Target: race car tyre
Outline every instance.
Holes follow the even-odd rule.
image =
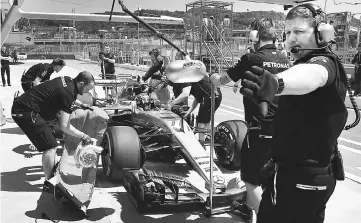
[[[126,126],[111,126],[106,130],[104,134],[103,139],[101,146],[104,148],[104,152],[102,154],[102,163],[103,171],[105,175],[108,179],[118,181],[123,179],[124,174],[123,169],[138,169],[142,167],[144,163],[144,155],[141,151],[141,144],[137,132],[133,128]]]
[[[248,130],[248,126],[246,122],[239,120],[228,120],[230,121],[225,121],[221,123],[216,127],[215,132],[215,143],[222,145],[220,146],[215,146],[215,152],[218,159],[221,164],[225,167],[229,169],[236,170],[240,170],[241,160],[241,150],[242,146],[245,141],[247,134]]]

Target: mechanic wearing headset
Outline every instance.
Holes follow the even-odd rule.
[[[21,84],[24,91],[25,92],[37,85],[45,81],[49,80],[51,75],[54,71],[58,73],[62,70],[62,68],[66,65],[64,61],[65,60],[59,59],[61,58],[57,58],[53,60],[51,64],[45,63],[41,63],[34,65],[27,70],[22,76],[21,80]]]
[[[187,112],[184,116],[184,119],[188,117],[198,105],[200,103],[197,119],[198,127],[204,129],[210,129],[211,113],[211,94],[212,82],[211,84],[210,79],[207,74],[201,81],[192,84],[190,94],[194,96],[194,100]],[[222,100],[222,94],[219,87],[215,88],[215,112],[219,107]],[[199,140],[205,141],[205,135],[201,133],[199,135]]]
[[[94,87],[94,77],[88,72],[84,71],[79,73],[75,79],[65,76],[59,77],[36,86],[23,94],[14,100],[11,112],[13,119],[28,137],[35,146],[39,152],[43,152],[42,159],[42,164],[45,175],[44,189],[50,186],[48,181],[53,175],[55,171],[55,164],[56,148],[58,144],[51,130],[45,120],[53,120],[60,110],[60,124],[61,130],[70,135],[82,139],[83,143],[88,143],[93,140],[86,134],[73,127],[70,123],[70,115],[72,112],[72,107],[78,94],[80,95]]]
[[[243,55],[235,66],[227,70],[227,73],[215,74],[211,76],[212,83],[216,86],[224,85],[232,81],[236,82],[234,90],[236,92],[239,84],[243,78],[245,71],[249,70],[251,66],[260,66],[274,74],[284,71],[290,67],[288,59],[275,47],[276,31],[273,22],[269,19],[264,18],[253,24],[253,30],[250,34],[250,40],[254,45],[256,51]],[[267,135],[272,135],[272,132],[266,131],[266,124],[261,124],[262,128],[261,131],[249,131],[248,143],[244,143],[241,152],[241,179],[245,182],[247,190],[247,199],[245,204],[238,206],[235,211],[242,219],[245,223],[252,222],[253,218],[252,207],[257,214],[262,193],[262,190],[260,186],[262,178],[260,172],[261,169],[267,161],[272,139],[266,138],[261,138],[260,134]],[[268,126],[272,126],[272,116],[264,120],[260,113],[258,105],[249,98],[243,97],[243,101],[245,112],[245,120],[249,126],[254,127],[260,125],[259,120],[263,123],[267,122]],[[267,129],[272,129],[269,127]]]
[[[325,22],[325,13],[317,6],[310,4],[298,5],[290,10],[286,17],[286,46],[296,60],[293,67],[275,76],[263,68],[252,67],[245,75],[240,92],[244,95],[250,97],[259,102],[263,111],[267,108],[264,104],[272,101],[275,95],[279,96],[278,108],[274,123],[274,129],[273,142],[271,150],[271,159],[262,171],[268,178],[268,183],[263,194],[257,218],[258,223],[270,222],[285,223],[320,223],[324,222],[326,204],[335,189],[336,179],[342,180],[343,169],[341,159],[337,150],[337,140],[345,126],[348,114],[344,103],[347,87],[347,77],[340,61],[326,47],[333,43],[334,33],[333,27]]]

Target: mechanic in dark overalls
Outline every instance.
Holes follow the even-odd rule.
[[[60,126],[62,131],[72,136],[80,138],[86,143],[90,142],[91,138],[86,134],[78,130],[70,124],[70,116],[72,112],[72,108],[78,94],[82,95],[83,93],[87,92],[94,87],[94,78],[89,72],[83,71],[74,79],[66,76],[62,76],[43,83],[34,87],[15,99],[12,108],[12,117],[15,122],[27,136],[35,146],[39,152],[43,152],[42,159],[42,164],[45,175],[44,187],[50,186],[48,180],[53,176],[55,163],[56,149],[58,145],[57,141],[48,125],[46,121],[53,120],[60,110]]]
[[[53,60],[51,64],[47,63],[41,63],[34,65],[27,70],[22,76],[21,80],[21,84],[24,91],[25,92],[37,85],[45,81],[49,80],[51,75],[54,71],[58,73],[62,70],[62,68],[66,65],[64,61],[65,60],[59,59],[61,58],[57,58]]]
[[[268,183],[263,194],[257,218],[257,223],[275,222],[280,223],[320,223],[324,222],[326,204],[335,189],[336,179],[341,179],[343,174],[342,160],[337,151],[337,140],[345,126],[348,114],[344,103],[347,87],[347,77],[340,61],[326,47],[333,41],[334,35],[333,27],[326,22],[326,14],[317,6],[310,4],[298,5],[290,10],[286,17],[285,31],[286,35],[286,45],[296,60],[293,67],[274,76],[269,72],[260,68],[254,67],[245,73],[246,76],[242,83],[241,93],[259,102],[272,102],[275,95],[279,96],[277,114],[274,121],[274,131],[272,147],[270,154],[272,158],[262,171],[268,179]]]
[[[262,117],[257,104],[249,98],[243,97],[243,101],[245,113],[245,120],[250,127],[257,127],[261,122],[261,131],[248,131],[249,136],[247,137],[248,143],[244,143],[241,150],[241,179],[245,182],[247,190],[247,199],[244,205],[238,206],[236,210],[244,222],[248,223],[252,222],[253,216],[252,208],[257,214],[262,193],[262,190],[260,186],[262,177],[260,171],[269,158],[269,152],[271,145],[271,138],[261,138],[261,135],[265,135],[272,136],[272,130],[273,115],[269,114],[267,118]],[[288,59],[275,47],[276,34],[276,30],[273,23],[270,19],[262,19],[252,25],[254,30],[250,34],[250,41],[254,44],[255,52],[244,54],[235,66],[227,70],[227,74],[214,74],[210,77],[214,85],[219,86],[224,85],[232,81],[236,82],[235,85],[235,93],[239,84],[242,80],[245,72],[252,66],[258,66],[270,71],[273,75],[290,68]]]

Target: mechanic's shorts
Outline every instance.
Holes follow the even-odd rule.
[[[211,98],[207,97],[204,97],[203,101],[200,105],[197,118],[198,123],[210,123],[211,119]],[[222,99],[222,94],[219,94],[215,99],[215,111],[218,109],[221,103]]]
[[[307,175],[299,172],[295,173],[292,169],[284,171],[280,169],[275,176],[270,179],[271,184],[267,185],[263,193],[257,217],[257,223],[267,223],[271,222],[284,223],[320,223],[324,222],[326,204],[333,193],[336,185],[336,180],[332,174]],[[276,194],[274,193],[274,189],[276,189]]]
[[[244,140],[241,151],[241,179],[245,182],[250,184],[259,186],[262,182],[261,170],[266,163],[269,159],[269,155],[271,146],[271,139],[259,138],[258,133],[256,134],[248,131],[249,136]]]
[[[26,135],[39,152],[41,152],[57,147],[58,145],[57,141],[53,134],[52,130],[49,127],[47,122],[37,113],[30,111],[25,111],[21,109],[17,109],[17,108],[13,106],[12,111],[12,117],[15,122]]]

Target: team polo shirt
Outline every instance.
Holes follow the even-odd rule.
[[[71,78],[66,76],[62,76],[38,85],[26,92],[16,99],[15,103],[22,105],[25,111],[31,111],[35,112],[40,113],[40,116],[46,120],[52,120],[56,118],[57,113],[61,110],[67,113],[71,114],[73,105],[76,99],[78,92],[77,86],[75,81]]]
[[[26,82],[30,81],[30,82],[34,81],[37,77],[40,77],[42,82],[49,80],[51,75],[54,71],[53,67],[51,64],[47,63],[39,63],[29,68],[26,73],[22,76],[21,81],[22,82]]]
[[[336,61],[340,67],[342,65],[336,58],[332,58],[325,56],[326,52],[322,51],[313,54],[303,59],[296,61],[294,65],[301,64],[318,64],[326,68],[328,72],[328,80],[325,86],[319,88],[314,91],[304,95],[290,95],[280,96],[275,121],[273,143],[271,155],[276,161],[292,165],[296,165],[327,166],[330,162],[332,153],[336,145],[337,140],[345,126],[348,114],[344,102],[347,89],[346,73],[339,67],[337,71]],[[306,79],[308,74],[304,74]]]
[[[105,74],[114,74],[115,72],[115,70],[114,63],[112,63],[106,60],[103,60],[104,65],[104,69],[102,65],[101,70],[101,72]],[[111,59],[114,59],[114,55],[111,53],[104,53],[104,57]]]
[[[207,75],[200,81],[192,84],[192,86],[190,94],[193,95],[196,100],[200,103],[202,103],[204,98],[206,97],[210,98],[211,96],[211,91],[212,85],[209,77]],[[218,93],[216,94],[220,94],[219,89],[218,87],[217,89]]]
[[[245,71],[249,71],[252,66],[257,66],[263,68],[267,70],[273,74],[279,73],[289,68],[290,64],[287,57],[282,54],[276,47],[274,44],[268,44],[260,48],[258,51],[257,51],[243,55],[235,66],[227,70],[228,76],[235,82],[243,78]],[[258,105],[250,99],[246,97],[243,97],[244,108],[245,112],[245,120],[248,122],[252,121],[254,116],[260,117],[260,114]]]

